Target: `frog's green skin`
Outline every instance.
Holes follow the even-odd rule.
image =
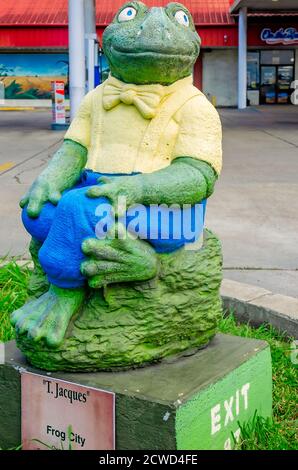
[[[164,85],[168,85],[191,74],[193,66],[199,54],[200,48],[200,40],[193,23],[191,16],[186,8],[180,4],[172,3],[165,7],[154,7],[149,10],[147,6],[141,2],[129,2],[121,7],[121,11],[127,6],[132,6],[138,11],[134,20],[119,23],[117,14],[114,20],[105,30],[103,37],[103,50],[108,59],[113,76],[125,82],[140,84],[158,83]],[[181,25],[175,20],[174,15],[179,10],[186,11],[190,23],[188,27]]]
[[[87,161],[87,149],[74,141],[68,140],[64,140],[63,145],[55,154],[47,167],[34,182],[26,195],[21,200],[19,205],[23,208],[27,204],[27,212],[30,217],[38,217],[44,203],[48,201],[56,205],[60,200],[63,191],[72,187],[77,182],[84,167]]]
[[[106,28],[103,38],[103,48],[109,62],[111,74],[124,82],[140,84],[156,83],[168,85],[190,74],[200,49],[200,39],[196,32],[189,12],[181,4],[171,3],[167,7],[148,9],[142,2],[129,2],[120,9],[111,25]],[[99,315],[108,297],[109,285],[116,283],[123,286],[116,310],[124,305],[128,308],[132,294],[141,290],[140,285],[153,279],[156,286],[155,293],[159,292],[162,266],[167,265],[169,276],[175,278],[175,270],[181,268],[181,254],[159,255],[143,240],[98,240],[94,238],[83,242],[82,249],[88,258],[81,267],[82,272],[88,279],[90,287],[103,290],[97,290],[97,296],[105,300],[99,301]],[[126,195],[128,205],[135,203],[152,204],[194,204],[212,194],[217,175],[209,164],[182,155],[167,168],[148,174],[142,174],[105,181],[105,185],[93,187],[86,192],[91,197],[107,196],[114,203],[120,195]],[[57,348],[64,341],[62,347],[65,351],[66,344],[64,338],[67,326],[72,316],[84,307],[85,289],[67,290],[51,287],[48,292],[15,312],[12,317],[12,322],[16,326],[18,342],[34,364],[54,370],[58,355],[50,356],[50,348]],[[48,166],[37,179],[21,202],[21,208],[28,204],[28,214],[32,217],[37,217],[46,201],[57,204],[63,190],[73,187],[87,161],[87,150],[76,142],[65,140],[60,150],[56,153]],[[130,355],[114,361],[112,351],[110,360],[102,363],[102,367],[109,368],[115,366],[119,367],[156,359],[161,356],[206,343],[214,333],[219,312],[218,293],[220,278],[221,254],[217,242],[209,234],[205,250],[211,260],[211,268],[206,260],[204,267],[213,273],[213,281],[202,289],[209,290],[209,305],[206,298],[205,308],[210,308],[208,328],[209,332],[196,340],[187,341],[178,347],[176,338],[173,342],[174,346],[157,349],[150,359],[148,350],[144,356],[136,354],[136,360]],[[157,296],[151,292],[151,297],[135,295],[139,302],[132,301],[133,309],[150,309],[150,302],[154,297],[154,307],[157,311]],[[118,15],[126,6],[133,6],[137,11],[135,19],[119,23]],[[179,24],[174,15],[179,10],[185,10],[190,22],[189,27]],[[124,338],[134,344],[131,334],[125,331]],[[214,243],[216,255],[212,258],[209,245]],[[179,289],[185,289],[183,275]],[[111,252],[117,253],[116,259],[111,259]],[[73,366],[64,364],[57,367],[69,368]],[[169,338],[174,333],[168,327]],[[33,251],[39,247],[33,242]],[[195,264],[196,255],[190,255]],[[175,258],[180,261],[175,268]],[[81,318],[79,327],[84,328]],[[204,275],[200,280],[203,286]],[[213,318],[211,314],[212,307],[214,312]]]

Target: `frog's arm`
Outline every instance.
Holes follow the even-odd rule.
[[[116,210],[119,196],[125,196],[127,207],[134,204],[139,203],[146,205],[155,204],[177,204],[181,205],[186,204],[195,204],[208,197],[212,194],[217,177],[217,175],[213,168],[206,162],[189,157],[180,157],[175,159],[171,165],[165,168],[149,174],[141,174],[133,176],[126,176],[114,178],[100,178],[104,185],[94,186],[87,191],[88,197],[98,197],[105,196],[110,199]]]
[[[65,139],[62,145],[54,155],[46,169],[41,174],[39,177],[42,180],[46,180],[55,184],[60,191],[72,187],[78,180],[82,170],[85,166],[87,159],[87,149],[80,144],[72,140]]]
[[[217,174],[207,162],[188,157],[181,157],[174,160],[172,164],[168,167],[150,174],[141,175],[143,191],[142,203],[146,205],[151,204],[158,204],[162,203],[170,205],[174,203],[179,205],[188,204],[195,204],[208,197],[213,193],[214,188],[217,178]]]
[[[54,204],[57,204],[64,190],[73,187],[79,178],[80,174],[86,163],[87,159],[87,149],[80,144],[72,140],[65,139],[61,147],[54,155],[49,164],[34,182],[27,193],[20,202],[20,206],[23,207],[27,204],[27,212],[30,217],[38,217],[44,203],[48,201]]]
[[[121,215],[123,208],[118,207],[119,196],[126,196],[126,207],[139,202],[146,205],[155,204],[179,205],[188,204],[194,205],[212,194],[218,175],[208,163],[188,157],[181,157],[175,159],[171,165],[164,169],[148,174],[143,174],[113,178],[101,178],[104,184],[90,188],[87,193],[90,197],[106,196],[111,200],[116,214]],[[88,259],[81,266],[81,271],[89,280],[90,288],[100,288],[108,282],[140,281],[150,279],[158,273],[158,257],[150,245],[143,240],[132,240],[128,237],[119,237],[102,240],[92,238],[85,240],[82,246],[82,250]],[[119,234],[120,227],[116,226]]]

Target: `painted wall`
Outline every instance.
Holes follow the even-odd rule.
[[[51,99],[51,80],[64,80],[65,84],[66,97],[68,94],[68,54],[60,53],[11,53],[4,53],[0,55],[0,80],[1,84],[4,89],[4,98],[9,100],[13,99],[30,100],[42,99],[41,100]]]
[[[0,100],[6,99],[11,103],[16,100],[23,101],[31,100],[35,102],[42,99],[44,106],[46,101],[51,100],[51,81],[55,79],[65,81],[65,91],[66,99],[68,96],[68,52],[64,53],[0,53]],[[107,79],[109,72],[109,68],[105,56],[99,56],[99,64],[101,72],[99,70],[99,81]]]
[[[212,101],[212,96],[216,96],[216,106],[237,106],[237,77],[238,73],[237,68],[237,49],[220,49],[216,50],[214,49],[210,52],[204,52],[203,57],[203,93]]]

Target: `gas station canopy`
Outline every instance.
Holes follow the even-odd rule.
[[[235,0],[230,9],[231,14],[236,13],[242,8],[246,7],[250,10],[269,11],[275,10],[286,11],[298,11],[298,0]]]

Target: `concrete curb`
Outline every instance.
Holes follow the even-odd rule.
[[[265,289],[227,279],[224,279],[222,285],[221,292],[224,308],[232,310],[238,320],[242,323],[248,322],[255,326],[259,326],[264,323],[270,324],[279,331],[286,334],[291,337],[298,338],[298,299],[273,293]]]

